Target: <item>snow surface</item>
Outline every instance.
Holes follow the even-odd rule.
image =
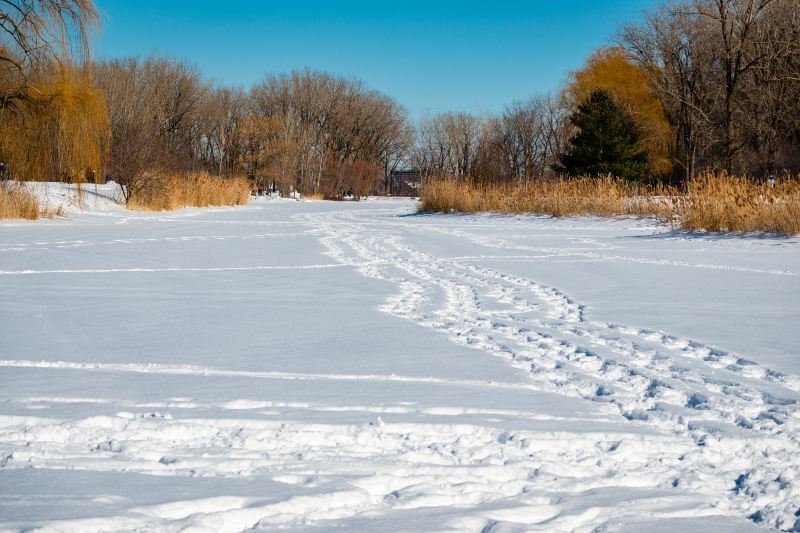
[[[292,528],[314,531],[636,531],[793,529],[800,504],[800,327],[800,240],[675,233],[650,221],[622,219],[417,215],[412,201],[316,202],[257,200],[247,207],[180,210],[173,213],[131,213],[113,203],[114,186],[102,186],[68,208],[68,219],[0,223],[0,530],[81,531],[232,531]],[[69,188],[40,185],[38,192],[53,201],[71,201]]]

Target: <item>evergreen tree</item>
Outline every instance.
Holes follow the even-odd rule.
[[[595,176],[608,174],[628,180],[637,180],[645,177],[647,168],[647,156],[642,147],[639,131],[632,117],[623,110],[606,91],[596,90],[586,99],[570,117],[571,123],[580,130],[570,142],[566,152],[562,156],[563,167],[570,176]]]

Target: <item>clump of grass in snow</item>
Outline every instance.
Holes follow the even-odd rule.
[[[35,195],[33,194],[20,183],[11,181],[4,181],[0,183],[0,219],[21,219],[36,220],[42,216],[49,217],[60,216],[64,213],[60,206],[56,209],[51,209],[42,205]]]
[[[20,185],[12,182],[2,182],[0,185],[0,219],[24,219],[35,220],[39,218],[40,214],[40,208],[39,203],[36,198]]]
[[[247,204],[250,193],[250,188],[247,180],[238,178],[218,178],[205,173],[171,174],[156,173],[141,181],[137,188],[136,193],[130,199],[127,205],[129,209],[150,210],[173,210],[183,207],[197,207],[243,205]]]

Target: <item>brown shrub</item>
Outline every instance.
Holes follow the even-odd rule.
[[[128,209],[149,210],[173,210],[183,207],[197,207],[243,205],[247,204],[250,193],[250,188],[247,180],[238,178],[217,178],[204,173],[177,174],[153,173],[142,179],[137,186],[136,193],[129,198],[127,205]]]

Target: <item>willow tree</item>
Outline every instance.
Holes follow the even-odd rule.
[[[89,58],[89,37],[98,24],[98,13],[93,0],[3,0],[0,4],[0,76],[2,95],[0,107],[17,107],[26,104],[31,98],[31,91],[36,89],[36,76],[52,70],[54,65],[73,62],[86,63]]]
[[[31,80],[36,84],[37,92],[29,98],[24,106],[17,106],[3,111],[4,126],[0,132],[0,157],[8,166],[14,178],[22,180],[57,180],[73,182],[96,181],[107,149],[108,133],[108,124],[104,98],[85,70],[63,66],[56,72],[41,74]]]
[[[107,125],[104,100],[92,83],[89,71],[89,38],[98,21],[97,10],[92,0],[3,0],[0,4],[0,121],[4,125],[0,132],[0,158],[9,168],[13,177],[26,180],[63,179],[79,181],[97,176],[106,147]]]

